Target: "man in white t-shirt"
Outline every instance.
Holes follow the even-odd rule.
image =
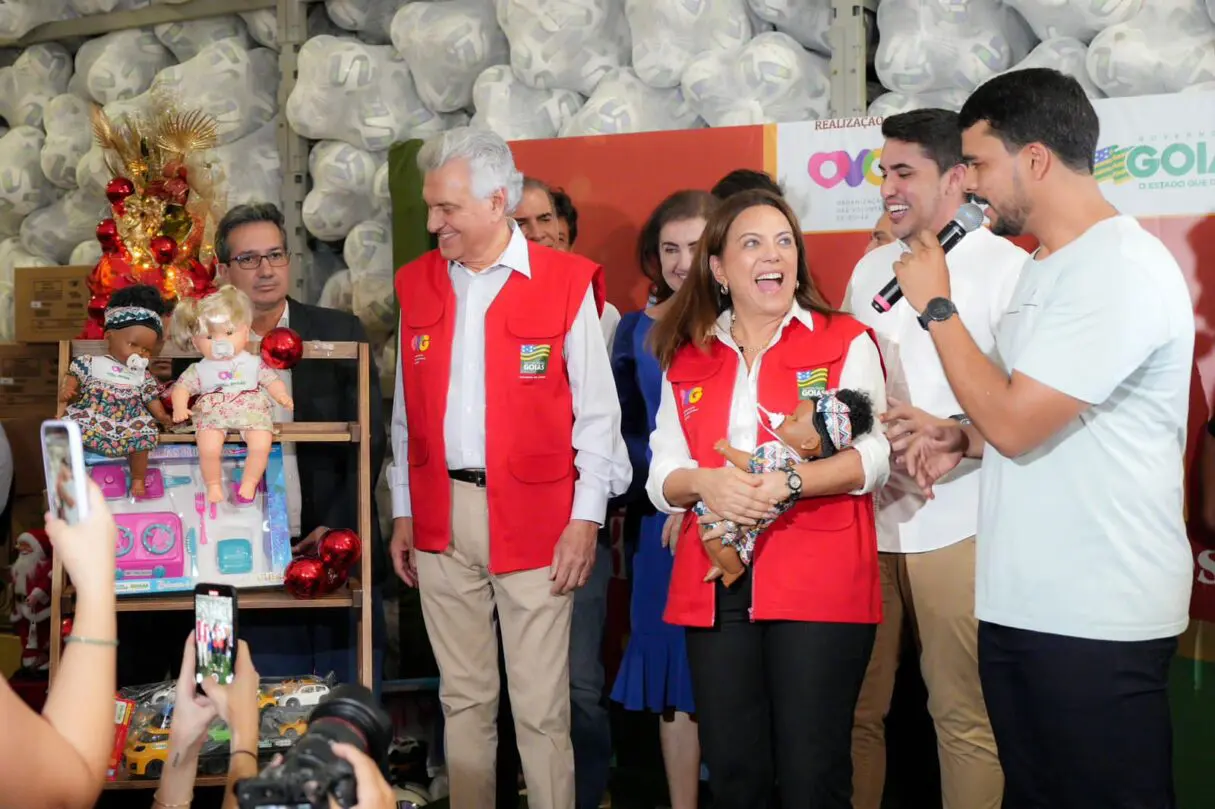
[[[979,461],[961,464],[949,480],[938,483],[935,499],[927,500],[906,473],[896,467],[876,500],[883,615],[857,705],[853,735],[854,809],[880,809],[886,770],[884,718],[889,712],[904,630],[910,628],[918,643],[920,665],[937,736],[943,809],[1000,809],[1003,778],[979,680],[974,605],[975,536],[979,505]],[[964,416],[946,378],[932,340],[905,299],[879,315],[869,303],[893,276],[892,266],[907,248],[898,240],[867,251],[851,277],[842,307],[876,332],[887,372],[887,393],[893,405],[884,420],[896,456],[917,425]],[[923,231],[940,232],[967,200],[957,113],[943,109],[922,109],[887,117],[882,123],[881,191],[891,236],[901,241]],[[949,275],[955,301],[973,340],[985,354],[994,355],[996,330],[1027,256],[1022,249],[982,228],[967,235],[948,255]]]
[[[963,455],[982,458],[976,594],[982,686],[1006,778],[1004,809],[1174,807],[1167,674],[1179,635],[1187,626],[1193,562],[1184,527],[1182,473],[1195,328],[1190,294],[1179,266],[1161,242],[1105,201],[1093,173],[1099,125],[1092,105],[1077,80],[1050,69],[1023,69],[992,79],[973,93],[959,114],[971,189],[989,202],[1005,231],[1034,235],[1043,246],[1025,268],[997,334],[998,362],[983,354],[953,303],[945,259],[930,233],[921,234],[895,269],[907,299],[926,324],[958,402],[974,424],[933,425],[915,438],[903,458],[909,470],[927,490]]]

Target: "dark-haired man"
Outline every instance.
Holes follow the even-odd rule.
[[[362,323],[352,314],[302,303],[289,297],[290,261],[283,216],[271,202],[238,205],[227,212],[218,225],[215,240],[219,279],[247,293],[253,305],[253,336],[263,335],[276,326],[289,326],[305,340],[368,342]],[[283,444],[283,463],[291,537],[310,546],[329,528],[358,528],[358,455],[350,445],[318,443]],[[287,611],[269,610],[242,616],[242,631],[251,642],[258,670],[265,675],[290,675],[314,671],[325,674],[334,671],[342,681],[354,681],[352,662],[355,638],[345,616],[322,616],[320,610],[305,623]],[[336,360],[304,360],[289,370],[277,372],[294,394],[295,413],[276,406],[274,421],[349,422],[358,420],[358,380],[356,363]],[[383,463],[388,438],[383,423],[379,376],[372,358],[369,379],[372,486]],[[372,536],[363,538],[372,557],[375,583],[388,570],[373,501]],[[378,586],[374,588],[374,634],[381,640],[384,632]],[[264,633],[265,639],[256,641],[253,632]]]
[[[890,709],[904,628],[911,627],[920,647],[919,657],[937,737],[944,809],[999,809],[1004,782],[979,680],[974,595],[975,536],[979,504],[979,461],[969,461],[948,481],[938,485],[935,499],[929,500],[896,464],[878,499],[877,527],[884,613],[857,706],[853,745],[855,809],[880,809],[885,777],[885,717]],[[885,118],[881,162],[883,206],[894,240],[867,253],[855,267],[843,306],[877,333],[887,370],[887,391],[892,407],[884,418],[896,458],[917,425],[962,417],[931,341],[905,299],[878,315],[869,302],[892,279],[892,267],[906,249],[901,241],[926,230],[938,233],[967,200],[957,113],[942,109],[922,109]],[[986,354],[994,351],[995,333],[1027,255],[1012,243],[981,229],[966,236],[947,256],[956,301],[974,340]]]
[[[1195,328],[1190,294],[1180,268],[1161,242],[1105,201],[1093,173],[1099,126],[1094,108],[1077,80],[1051,69],[1026,69],[996,77],[973,92],[960,113],[964,158],[969,166],[968,189],[987,200],[1004,230],[1036,236],[1042,247],[1024,271],[996,335],[997,360],[985,355],[957,310],[945,259],[931,232],[921,233],[895,268],[905,295],[928,329],[956,398],[972,423],[934,424],[915,438],[905,457],[909,470],[928,488],[965,456],[983,456],[976,583],[980,674],[1007,782],[1003,808],[1123,809],[1174,806],[1167,678],[1179,635],[1187,626],[1193,562],[1184,524],[1182,473]]]
[[[575,761],[576,809],[596,809],[608,786],[612,751],[610,722],[602,657],[602,646],[611,573],[610,535],[606,525],[600,528],[594,566],[587,584],[575,591],[570,633],[571,736]],[[521,199],[512,215],[528,240],[568,252],[559,242],[555,195],[547,184],[536,178],[525,175]],[[621,315],[612,304],[605,302],[600,318],[600,325],[609,354]],[[499,756],[499,792],[513,773],[513,753],[499,749]],[[510,711],[505,694],[501,716]],[[507,806],[518,805],[508,801]]]

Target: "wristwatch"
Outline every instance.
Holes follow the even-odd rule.
[[[930,299],[918,319],[923,329],[927,330],[930,322],[943,322],[957,314],[957,308],[951,300],[941,297]]]
[[[971,420],[966,414],[956,414],[949,416],[949,419],[954,421],[964,426],[973,424]]]
[[[802,490],[802,479],[793,466],[789,466],[786,470],[787,476],[787,484],[791,492],[790,499],[795,499],[799,498]]]

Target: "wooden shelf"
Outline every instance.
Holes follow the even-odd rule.
[[[355,360],[359,358],[359,343],[347,342],[304,341],[302,359]],[[105,341],[74,340],[70,342],[70,357],[86,355],[105,355],[109,350]],[[201,359],[201,355],[196,351],[180,349],[167,342],[153,360],[166,358],[171,359]],[[250,341],[246,346],[246,352],[257,355],[260,348],[260,341]]]
[[[354,361],[357,371],[357,381],[354,393],[358,401],[358,419],[353,422],[323,423],[298,422],[276,425],[281,432],[274,440],[282,442],[304,442],[355,443],[358,457],[358,535],[367,538],[372,534],[371,503],[374,482],[370,461],[370,348],[365,342],[304,341],[302,359]],[[372,685],[373,654],[370,588],[361,587],[359,583],[371,581],[371,553],[363,552],[357,573],[344,588],[332,594],[314,599],[296,599],[281,587],[238,590],[238,606],[242,609],[350,609],[357,619],[357,682],[370,689]],[[51,591],[50,684],[54,683],[63,648],[61,635],[64,615],[75,612],[74,588],[68,583],[60,559],[53,559]],[[122,612],[193,611],[193,592],[167,594],[128,594],[117,598],[116,610]],[[104,343],[97,341],[59,341],[59,377],[67,374],[72,357],[105,352]],[[157,786],[154,780],[124,780],[107,784],[106,789],[142,789]],[[159,439],[166,444],[194,443],[197,437],[191,433],[165,433]],[[167,345],[159,356],[163,358],[199,357],[197,353],[184,352]],[[284,8],[295,8],[303,0],[279,0]],[[235,443],[240,441],[238,434],[229,433],[224,440]],[[256,343],[247,347],[252,354],[259,350]],[[198,783],[206,786],[209,778],[199,778]]]
[[[424,677],[393,680],[386,680],[382,682],[380,690],[382,694],[412,693],[416,692],[437,691],[439,687],[439,677]]]
[[[313,599],[297,599],[285,590],[277,588],[271,589],[237,590],[238,608],[242,610],[290,609],[313,608],[348,608],[361,606],[361,589],[358,580],[352,580],[347,586],[331,594]],[[191,592],[140,595],[130,594],[117,596],[116,612],[190,611],[194,609],[194,596]],[[73,612],[74,589],[73,585],[66,585],[64,591],[64,615]]]
[[[342,443],[357,442],[360,436],[357,423],[329,422],[289,422],[274,424],[277,433],[273,440],[278,443]],[[163,444],[195,443],[197,433],[191,432],[181,433],[160,433],[159,442]],[[227,443],[241,443],[239,432],[229,432],[225,438]]]
[[[160,783],[159,779],[141,778],[129,778],[124,771],[113,781],[107,781],[103,789],[107,791],[124,790],[147,790],[157,788]],[[226,785],[227,775],[200,775],[195,778],[194,787],[222,787]]]

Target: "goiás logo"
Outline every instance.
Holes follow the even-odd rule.
[[[520,348],[520,374],[524,377],[533,377],[545,375],[551,352],[551,346],[547,344],[523,344]]]
[[[1205,139],[1206,132],[1199,132],[1199,138],[1184,140],[1164,140],[1128,146],[1113,144],[1099,148],[1094,157],[1094,175],[1099,182],[1120,186],[1136,180],[1138,190],[1154,190],[1209,187],[1215,185],[1215,140]]]
[[[798,371],[796,377],[799,400],[809,400],[822,395],[826,391],[829,375],[827,367],[818,369]]]
[[[681,399],[684,417],[686,418],[697,411],[697,404],[701,399],[703,394],[703,390],[699,385],[682,391],[681,395]]]
[[[831,189],[843,182],[850,188],[856,188],[865,182],[877,186],[881,184],[882,178],[879,168],[881,155],[881,148],[870,149],[864,148],[855,154],[842,150],[827,152],[818,152],[811,155],[807,164],[807,173],[811,181],[823,189]]]
[[[414,353],[414,363],[417,364],[425,359],[425,352],[429,349],[430,345],[429,335],[421,334],[423,335],[415,335],[412,339],[411,344],[411,348]]]

